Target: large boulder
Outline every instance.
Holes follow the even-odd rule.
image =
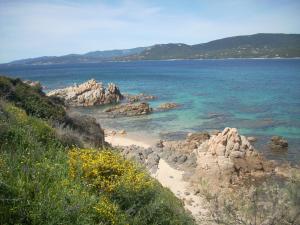
[[[104,111],[115,117],[116,116],[135,116],[144,115],[148,114],[152,112],[152,108],[150,108],[149,104],[144,102],[142,103],[134,103],[136,104],[131,103],[123,104],[112,107]]]
[[[220,185],[227,185],[233,183],[235,183],[248,175],[263,175],[267,172],[271,172],[273,168],[272,164],[264,159],[252,146],[245,136],[239,135],[237,128],[225,128],[221,133],[212,136],[212,137],[201,144],[196,151],[197,153],[197,176],[201,176],[209,182]]]
[[[116,85],[112,83],[108,84],[107,88],[104,87],[102,83],[98,83],[96,80],[92,79],[88,81],[79,85],[68,87],[61,89],[53,90],[46,94],[49,96],[55,96],[64,99],[66,105],[75,106],[90,106],[107,104],[112,103],[117,103],[124,98],[119,89]]]

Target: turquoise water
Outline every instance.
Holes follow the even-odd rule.
[[[12,67],[0,67],[0,73],[28,79],[41,81],[43,85],[47,86],[48,90],[78,83],[94,78],[105,83],[113,82],[118,84],[122,92],[133,93],[145,93],[157,96],[157,100],[149,102],[154,108],[161,103],[168,102],[176,102],[182,106],[178,109],[166,112],[156,112],[150,115],[132,118],[106,119],[102,112],[104,107],[94,107],[80,110],[95,115],[104,127],[113,127],[117,129],[124,128],[129,131],[142,132],[147,132],[154,136],[159,136],[163,138],[182,137],[188,132],[193,131],[219,129],[226,127],[237,127],[242,134],[258,137],[257,147],[263,151],[269,158],[286,160],[294,162],[300,160],[300,110],[300,59],[250,59],[240,60],[193,60],[122,62],[81,65],[34,66]],[[270,150],[265,146],[271,135],[281,135],[287,138],[290,144],[288,152],[279,154]]]

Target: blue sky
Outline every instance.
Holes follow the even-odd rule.
[[[167,43],[171,42],[193,44],[201,43],[216,39],[230,36],[259,33],[300,33],[300,0],[294,0],[177,0],[88,0],[57,0],[49,1],[41,0],[37,1],[31,0],[0,0],[0,62],[6,62],[17,59],[49,55],[60,55],[72,53],[81,53],[98,50],[118,49],[152,45],[158,43]]]

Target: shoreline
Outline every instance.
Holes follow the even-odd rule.
[[[176,169],[170,166],[165,160],[161,158],[159,162],[157,172],[149,174],[158,181],[162,186],[167,188],[179,199],[183,202],[185,209],[191,212],[191,213],[196,220],[200,219],[207,213],[207,209],[203,208],[204,199],[192,190],[192,185],[188,182],[184,181],[183,176],[186,171]],[[149,148],[153,145],[153,141],[146,138],[142,139],[131,133],[123,135],[119,134],[112,135],[107,133],[105,140],[114,147],[122,147],[134,145],[144,148]]]
[[[159,59],[139,60],[117,60],[113,61],[111,60],[95,62],[91,62],[71,63],[56,63],[28,64],[13,64],[10,62],[6,63],[2,63],[1,62],[0,67],[5,68],[9,67],[9,68],[13,67],[17,67],[44,66],[56,66],[77,65],[89,65],[107,63],[120,63],[133,62],[162,61],[179,61],[200,60],[198,61],[205,60],[211,60],[209,61],[218,60],[299,60],[300,58],[300,57],[250,57],[246,57],[244,58],[204,58],[184,59],[185,58],[177,59]]]

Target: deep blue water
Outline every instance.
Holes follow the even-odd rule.
[[[287,160],[295,162],[300,161],[300,124],[300,59],[241,59],[237,60],[194,60],[160,61],[122,62],[112,62],[96,64],[74,65],[31,66],[0,68],[0,73],[21,78],[40,81],[43,85],[47,86],[48,90],[78,83],[94,78],[105,83],[113,82],[118,84],[122,92],[133,93],[145,93],[157,96],[157,100],[150,103],[154,107],[163,102],[175,102],[181,104],[181,108],[166,112],[157,112],[143,117],[116,119],[105,119],[102,113],[103,107],[95,107],[88,109],[84,109],[84,112],[92,114],[98,118],[103,127],[125,128],[129,131],[143,132],[147,131],[154,136],[160,136],[164,138],[174,136],[179,136],[191,131],[222,129],[227,126],[237,127],[243,135],[257,136],[259,140],[256,145],[270,158]],[[265,145],[271,135],[281,135],[287,138],[290,144],[288,152],[279,154],[268,149]]]

